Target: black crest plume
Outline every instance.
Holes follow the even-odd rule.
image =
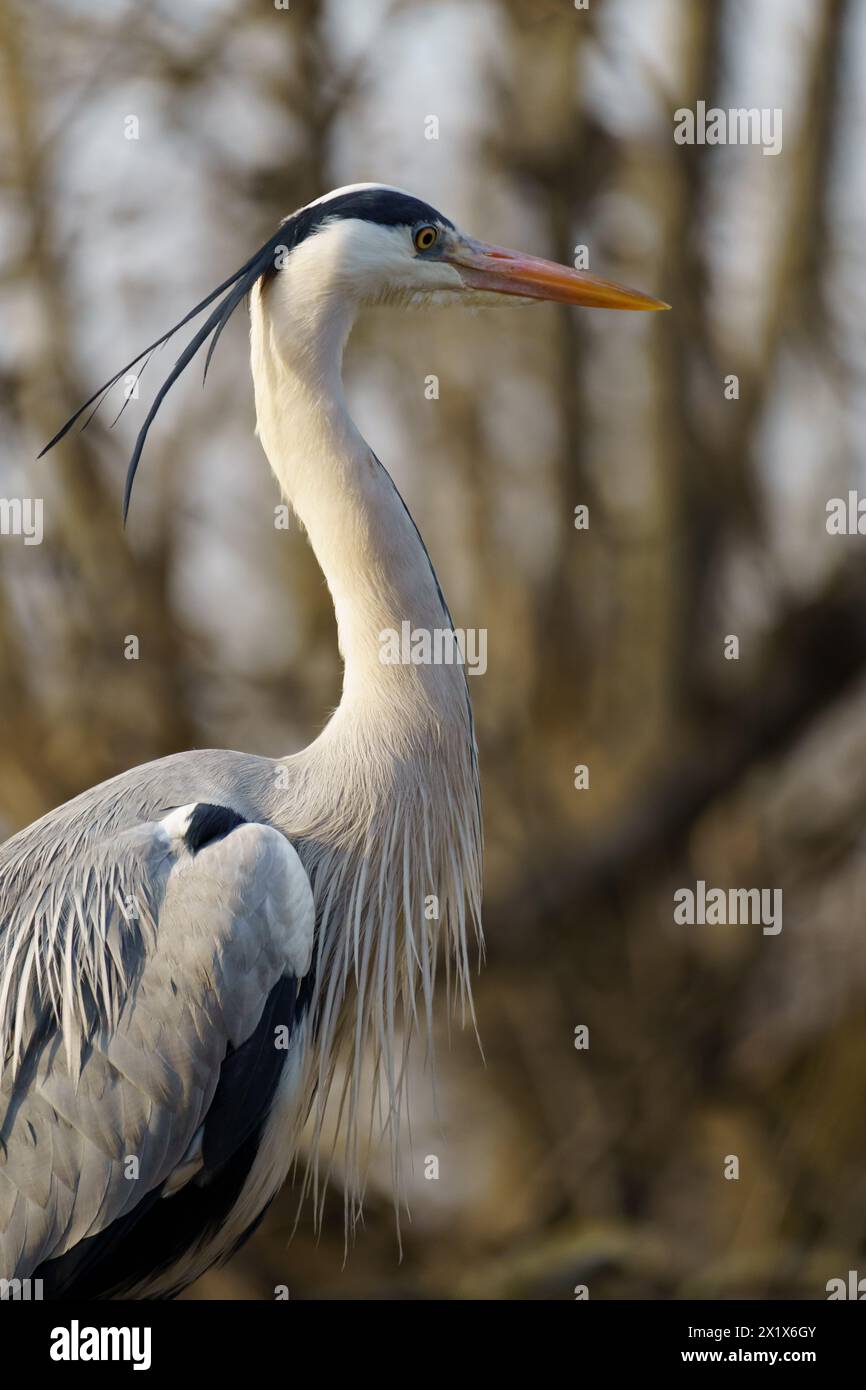
[[[268,242],[234,273],[184,316],[180,321],[123,367],[71,416],[40,453],[40,458],[60,441],[88,408],[94,407],[81,428],[86,427],[110,390],[123,375],[160,347],[223,294],[216,306],[179,356],[167,378],[159,388],[137,437],[128,468],[123,501],[123,518],[126,523],[133,483],[150,427],[168,391],[210,337],[204,372],[205,376],[217,343],[229,318],[260,277],[269,280],[278,272],[277,255],[292,250],[335,218],[352,218],[370,221],[385,226],[412,225],[422,221],[437,221],[453,229],[453,223],[426,203],[406,193],[382,185],[346,190],[308,204],[286,218]]]
[[[261,276],[271,277],[275,272],[277,254],[292,247],[297,238],[292,235],[292,219],[287,219],[265,245],[242,266],[185,315],[182,319],[124,366],[102,386],[70,417],[39,454],[40,458],[59,442],[88,408],[94,406],[81,428],[86,427],[110,390],[125,374],[160,347],[223,294],[220,300],[179,356],[168,376],[158,390],[136,439],[128,469],[123,498],[123,518],[126,522],[134,480],[150,427],[168,391],[210,337],[211,341],[205,361],[205,376],[218,340],[231,315]]]

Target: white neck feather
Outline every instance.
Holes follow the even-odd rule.
[[[476,753],[465,673],[458,664],[382,664],[380,633],[409,621],[413,629],[450,629],[451,622],[422,540],[388,475],[374,457],[348,414],[341,379],[342,353],[355,316],[352,299],[293,269],[294,254],[286,269],[252,299],[251,347],[259,436],[285,496],[303,524],[332,594],[345,670],[342,703],[319,737],[303,752],[284,760],[290,782],[275,802],[274,819],[295,841],[312,880],[318,911],[317,944],[319,1067],[314,1079],[320,1101],[326,1095],[339,1041],[348,1042],[344,1106],[347,1215],[355,1219],[363,1185],[358,1144],[362,1060],[370,1048],[385,1091],[385,1121],[395,1153],[395,1193],[399,1185],[396,1151],[406,1076],[403,1053],[416,1021],[415,990],[422,991],[428,1038],[432,1028],[432,991],[440,942],[453,959],[452,994],[471,1010],[468,935],[480,937],[481,833]],[[315,1168],[325,1115],[319,1109],[313,1148]]]

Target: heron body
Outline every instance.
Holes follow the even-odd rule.
[[[394,484],[353,423],[342,392],[342,353],[357,311],[367,303],[492,302],[536,297],[641,309],[658,303],[588,276],[474,243],[427,204],[382,185],[357,185],[304,207],[194,314],[223,295],[162,388],[135,445],[127,495],[155,409],[177,375],[210,335],[212,349],[234,307],[250,293],[251,356],[259,436],[283,494],[304,526],[333,598],[344,670],[342,702],[310,747],[278,760],[218,750],[183,752],[123,773],[45,816],[0,847],[0,1278],[41,1277],[48,1296],[172,1296],[246,1239],[289,1174],[307,1121],[314,1184],[325,1108],[336,1074],[344,1143],[341,1163],[349,1221],[357,1214],[363,1183],[359,1134],[366,1128],[360,1061],[372,1055],[382,1118],[395,1146],[405,1105],[405,1050],[419,1020],[429,1033],[438,956],[450,957],[455,990],[471,1008],[469,940],[480,937],[481,823],[476,749],[465,671],[451,663],[382,662],[383,631],[452,629],[451,618],[424,544]]]

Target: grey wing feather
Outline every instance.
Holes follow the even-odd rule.
[[[165,819],[104,835],[94,846],[79,840],[56,867],[20,852],[0,900],[0,1255],[0,1277],[20,1277],[104,1228],[179,1171],[211,1103],[228,1046],[237,1048],[254,1032],[271,989],[284,973],[301,977],[309,970],[315,913],[309,881],[294,848],[282,834],[265,823],[245,823],[192,855],[183,842],[184,808]]]

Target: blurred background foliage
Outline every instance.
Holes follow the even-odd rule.
[[[45,543],[0,542],[0,836],[127,766],[195,745],[284,754],[312,737],[340,693],[331,602],[301,534],[274,529],[275,489],[256,439],[242,316],[225,333],[205,392],[188,380],[173,394],[150,441],[127,533],[119,525],[121,477],[162,353],[112,434],[110,407],[40,463],[36,451],[90,391],[245,259],[287,212],[338,184],[371,179],[409,187],[478,236],[568,262],[586,244],[592,269],[670,300],[663,318],[565,310],[369,314],[352,337],[346,373],[359,424],[411,503],[459,625],[489,629],[489,670],[472,683],[485,789],[487,966],[477,982],[484,1065],[470,1033],[442,1030],[438,1114],[419,1058],[409,1154],[411,1209],[399,1261],[386,1167],[374,1163],[366,1219],[344,1265],[341,1193],[333,1191],[318,1240],[306,1211],[290,1244],[297,1198],[286,1191],[250,1245],[186,1296],[269,1297],[280,1283],[295,1297],[570,1297],[579,1282],[595,1297],[823,1297],[826,1280],[866,1266],[866,935],[866,558],[863,539],[827,535],[825,504],[865,481],[866,4],[848,0],[593,0],[584,12],[566,0],[290,0],[190,0],[187,4],[0,0],[0,372],[2,495],[45,498]],[[674,925],[672,892],[701,878],[714,885],[783,889],[784,930]],[[701,99],[711,105],[783,108],[784,150],[675,145],[673,111]],[[123,659],[126,635],[140,637],[141,660]],[[574,790],[575,765],[589,765],[590,789]],[[740,1156],[740,1181],[723,1178],[728,1154]],[[427,1154],[440,1158],[439,1181],[424,1180]],[[724,659],[727,635],[739,636],[740,660]],[[589,530],[573,528],[577,505],[589,506]],[[572,1045],[579,1024],[590,1028],[588,1052]]]

